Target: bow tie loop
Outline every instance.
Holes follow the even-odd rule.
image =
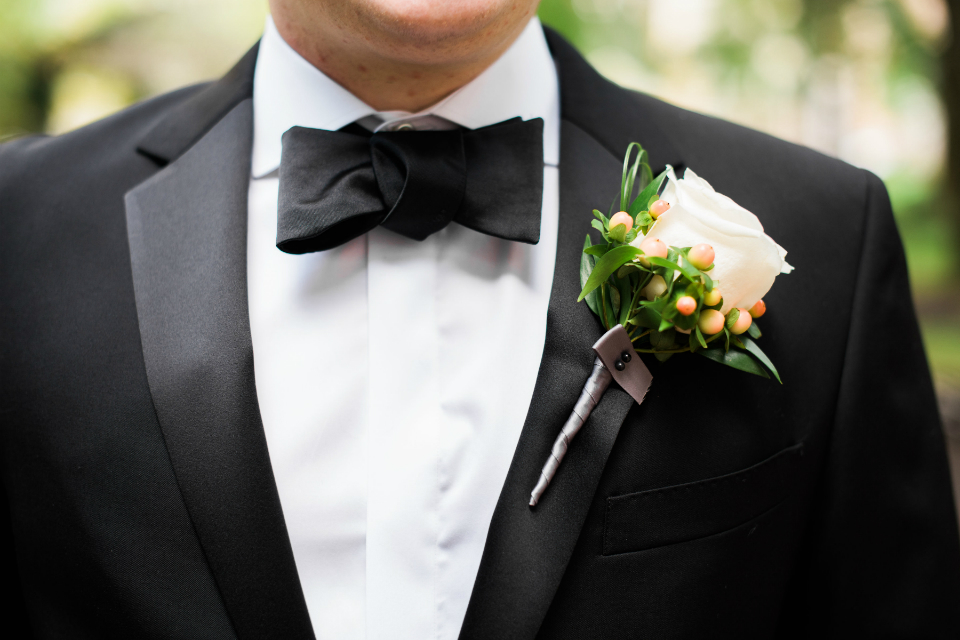
[[[453,221],[494,237],[534,244],[539,240],[543,182],[542,119],[523,121],[517,118],[475,130],[381,132],[373,134],[292,127],[282,136],[277,245],[283,251],[297,254],[328,249],[344,244],[380,225],[409,238],[421,241]]]

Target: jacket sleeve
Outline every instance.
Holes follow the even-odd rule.
[[[960,545],[944,440],[931,378],[910,294],[905,258],[885,187],[877,177],[868,173],[863,241],[836,415],[800,556],[781,615],[780,638],[960,638]]]

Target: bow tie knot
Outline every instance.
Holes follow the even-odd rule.
[[[277,246],[285,252],[298,254],[335,248],[381,225],[410,239],[423,240],[454,221],[478,231],[501,238],[535,244],[539,239],[543,172],[542,165],[542,119],[523,121],[519,118],[475,130],[367,132],[333,131],[293,127],[282,136]]]

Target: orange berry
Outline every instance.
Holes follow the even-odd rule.
[[[663,277],[659,275],[654,275],[649,283],[642,291],[647,300],[652,301],[666,291],[668,287]]]
[[[628,234],[631,230],[634,223],[633,219],[626,211],[620,211],[612,216],[609,221],[609,228],[611,229],[620,224],[624,225]]]
[[[704,306],[710,307],[714,306],[718,304],[722,301],[722,294],[718,288],[715,288],[710,291],[706,292],[704,296]]]
[[[695,312],[697,306],[697,302],[692,296],[683,296],[677,300],[676,307],[679,313],[684,316],[688,316]]]
[[[709,335],[717,334],[723,330],[725,320],[723,315],[718,310],[712,309],[706,309],[701,311],[699,322],[699,327],[702,333]]]
[[[714,249],[708,244],[702,243],[692,247],[688,254],[688,259],[691,265],[698,269],[703,270],[707,269],[713,264],[715,257]]]
[[[649,214],[655,219],[656,219],[670,208],[670,205],[666,200],[659,199],[650,205]]]
[[[730,332],[735,335],[738,335],[742,334],[748,330],[752,323],[753,318],[747,310],[743,309],[739,309],[739,316],[732,326],[730,328]]]
[[[653,257],[666,258],[668,254],[668,249],[667,245],[657,238],[648,238],[641,243],[640,248],[645,254],[639,258],[639,262],[648,268],[650,264],[646,258]]]
[[[763,316],[766,310],[766,306],[764,300],[759,300],[750,308],[749,313],[753,318],[759,318]]]

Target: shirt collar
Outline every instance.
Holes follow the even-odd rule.
[[[437,104],[417,114],[398,112],[379,113],[305,60],[283,40],[268,16],[259,51],[254,77],[254,136],[252,156],[252,176],[259,179],[279,168],[281,154],[281,135],[292,126],[336,130],[361,119],[366,123],[381,121],[387,126],[399,120],[432,123],[431,128],[442,128],[444,120],[473,130],[519,116],[525,119],[544,118],[544,164],[557,166],[559,158],[559,91],[555,67],[539,20],[534,17],[514,43],[502,56],[475,79]]]

